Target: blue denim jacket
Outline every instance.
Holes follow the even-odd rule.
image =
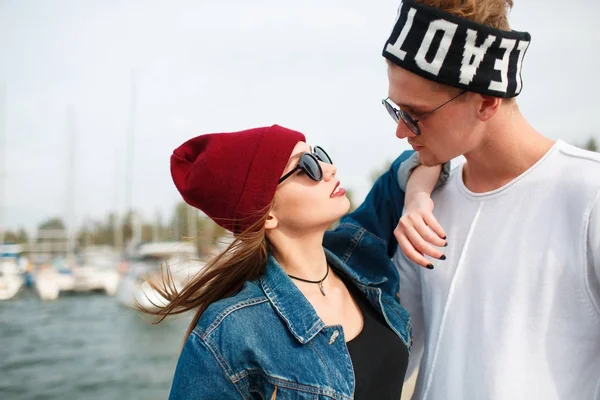
[[[353,368],[341,326],[326,326],[304,296],[286,274],[274,258],[270,255],[265,274],[257,280],[247,282],[239,293],[210,305],[187,340],[180,356],[169,399],[352,399],[355,385]],[[397,176],[400,165],[411,153],[406,151],[394,162],[389,170],[381,176],[358,209],[342,218],[337,229],[325,233],[324,246],[328,261],[338,274],[346,275],[360,290],[409,348],[412,343],[410,317],[399,301],[399,276],[390,259],[396,251],[397,244],[392,234],[400,217],[404,200],[404,193],[398,185]]]

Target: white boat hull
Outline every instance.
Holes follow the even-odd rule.
[[[14,260],[0,260],[0,300],[8,300],[14,298],[24,284],[24,280],[17,264]]]
[[[39,272],[36,278],[36,290],[41,299],[46,300],[56,300],[59,296],[61,292],[76,292],[81,293],[93,291],[103,291],[110,296],[115,296],[119,285],[120,276],[116,270],[98,270],[84,267],[76,270],[72,273],[60,273],[55,270],[47,270]]]
[[[60,287],[58,281],[52,277],[43,278],[38,275],[35,286],[36,290],[38,294],[41,299],[46,301],[55,300],[58,298],[60,291]]]
[[[47,301],[56,300],[59,296],[60,291],[72,286],[72,278],[70,275],[62,274],[52,269],[45,269],[38,273],[35,280],[35,289],[41,299]]]
[[[7,300],[11,299],[16,296],[24,284],[24,280],[19,276],[9,276],[0,278],[0,300]]]
[[[145,244],[139,247],[135,256],[128,262],[126,275],[121,280],[117,295],[119,303],[126,307],[136,309],[140,306],[147,310],[155,310],[168,304],[167,300],[154,290],[145,281],[149,279],[160,281],[163,267],[169,268],[176,290],[182,289],[185,284],[205,267],[205,263],[199,260],[197,249],[192,243],[176,242],[159,242]]]

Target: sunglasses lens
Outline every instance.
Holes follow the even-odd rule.
[[[309,154],[304,154],[301,158],[299,165],[299,167],[303,169],[310,178],[315,181],[320,181],[322,178],[322,171],[320,167],[316,158]]]
[[[390,101],[385,100],[384,103],[384,105],[387,111],[393,120],[394,120],[397,124],[399,120],[398,116],[397,111],[389,102]]]
[[[316,157],[322,162],[329,164],[334,164],[329,156],[321,147],[317,146],[316,145],[313,152]]]
[[[420,129],[417,122],[409,115],[405,112],[403,110],[399,110],[399,112],[400,116],[403,121],[412,132],[417,135],[420,135]]]

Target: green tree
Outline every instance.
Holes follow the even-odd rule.
[[[590,137],[584,146],[585,149],[595,152],[598,152],[599,150],[598,145],[595,138],[594,137]]]
[[[27,243],[29,240],[29,236],[26,231],[22,228],[17,232],[17,233],[15,242],[21,244]]]
[[[100,222],[96,221],[90,221],[83,227],[79,231],[77,235],[77,239],[80,245],[84,246],[87,245],[108,245],[112,246],[114,243],[114,231],[113,227],[115,222],[115,214],[111,213],[107,215],[104,221]]]
[[[62,219],[58,217],[54,217],[47,220],[42,223],[38,226],[38,230],[65,230],[65,225]]]
[[[11,231],[5,231],[4,234],[4,242],[7,243],[17,243],[17,235],[15,232]]]
[[[24,229],[20,229],[20,230],[16,232],[12,231],[5,231],[4,234],[4,241],[7,243],[26,244],[28,241],[28,235],[27,233]]]
[[[226,232],[223,228],[213,222],[210,218],[194,209],[192,214],[190,214],[191,206],[184,202],[180,202],[175,207],[170,226],[170,237],[175,240],[190,240],[196,243],[200,254],[208,254],[217,242],[219,238],[223,236]],[[195,223],[195,227],[189,227],[190,222]],[[189,237],[195,233],[195,237]]]

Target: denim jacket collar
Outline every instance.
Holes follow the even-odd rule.
[[[260,284],[265,294],[278,314],[285,322],[292,335],[301,343],[305,344],[312,340],[321,330],[325,325],[307,299],[291,280],[274,257],[270,253],[266,270],[260,280]],[[329,250],[325,249],[327,259],[331,267],[345,275],[354,281],[366,285],[370,285],[385,282],[387,278],[379,277],[373,281],[360,277]]]
[[[356,268],[360,268],[360,274],[357,273],[356,270],[351,268],[331,251],[325,248],[326,257],[332,268],[350,278],[354,281],[366,286],[376,286],[384,283],[388,281],[388,278],[379,274],[368,265],[357,266]]]
[[[288,328],[293,335],[300,343],[305,344],[315,337],[325,325],[319,317],[310,303],[287,275],[281,266],[275,259],[272,254],[269,254],[268,264],[265,272],[260,279],[260,283],[265,294],[278,314],[285,322]]]

